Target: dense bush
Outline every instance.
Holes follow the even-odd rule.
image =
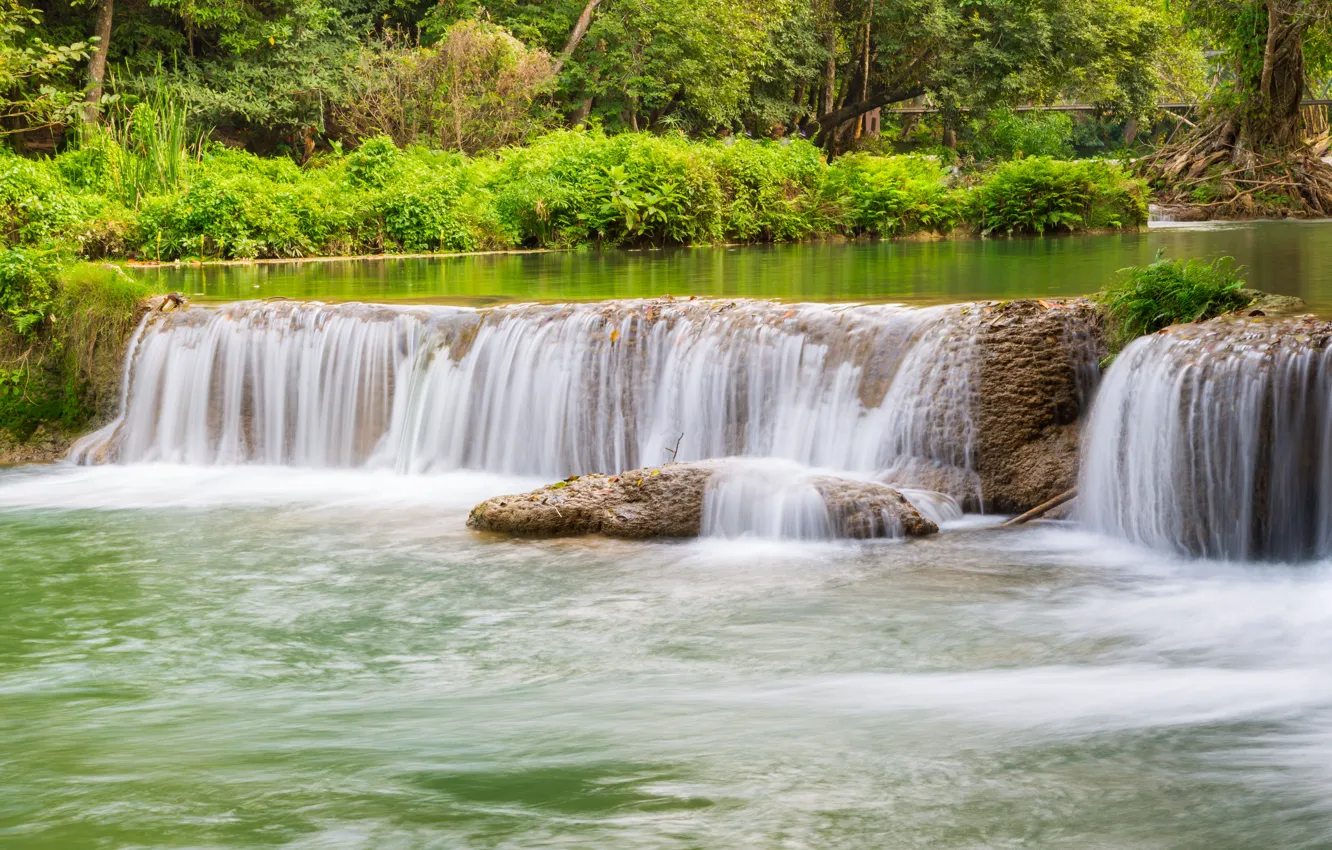
[[[140,128],[86,133],[78,145],[52,159],[27,159],[0,153],[0,232],[9,246],[66,246],[86,258],[203,259],[461,251],[518,247],[641,246],[796,240],[827,234],[895,236],[965,227],[988,233],[1035,233],[1137,225],[1146,218],[1142,187],[1113,162],[1064,162],[1036,156],[1004,163],[990,173],[962,179],[934,157],[851,154],[826,165],[819,150],[804,140],[693,142],[678,134],[606,134],[598,130],[557,131],[483,157],[397,145],[387,136],[370,137],[351,153],[332,152],[299,166],[289,157],[265,158],[216,145],[200,151],[156,111],[134,110]]]
[[[1244,290],[1240,271],[1229,257],[1218,258],[1209,263],[1198,260],[1165,260],[1159,252],[1154,263],[1146,266],[1136,266],[1121,270],[1119,281],[1097,295],[1112,323],[1111,349],[1117,351],[1137,337],[1152,333],[1174,324],[1211,318],[1246,306],[1252,300],[1252,293]]]
[[[905,156],[889,158],[852,155],[838,159],[829,170],[824,185],[824,193],[829,203],[842,211],[842,219],[848,230],[858,234],[871,233],[894,235],[923,231],[947,232],[955,226],[961,217],[964,206],[961,194],[946,187],[948,173],[934,158]]]
[[[93,215],[104,205],[104,200],[97,195],[73,190],[49,161],[37,161],[25,159],[0,149],[0,233],[7,244],[40,244],[66,237],[80,222]]]
[[[1141,224],[1147,217],[1146,192],[1141,182],[1132,178],[1117,164],[1106,161],[1062,161],[1042,156],[1004,162],[973,192],[971,217],[983,234],[996,232],[1041,234],[1047,231],[1119,228]]]

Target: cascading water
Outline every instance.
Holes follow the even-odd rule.
[[[702,536],[731,538],[749,536],[764,538],[827,539],[835,536],[832,521],[823,497],[815,486],[810,471],[791,461],[764,458],[749,460],[733,460],[723,464],[710,476],[705,493],[702,520]]]
[[[416,473],[466,469],[553,477],[685,460],[740,455],[777,457],[812,466],[871,474],[897,469],[890,483],[911,483],[903,471],[922,464],[966,471],[971,465],[975,316],[959,308],[789,306],[766,302],[630,301],[583,305],[523,305],[485,310],[248,302],[153,316],[142,330],[128,370],[122,418],[77,448],[76,459],[201,464],[261,463],[327,467],[380,466]],[[974,478],[962,475],[952,495],[976,497]]]
[[[1261,320],[1191,325],[1135,341],[1115,360],[1099,392],[1084,445],[1080,503],[1082,518],[1092,527],[1155,547],[1215,558],[1297,560],[1332,555],[1332,347],[1327,326],[1310,322]]]

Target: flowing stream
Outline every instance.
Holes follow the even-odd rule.
[[[866,475],[925,463],[966,471],[971,460],[975,314],[962,308],[846,307],[690,300],[676,302],[630,301],[574,306],[527,305],[489,310],[251,302],[151,316],[134,345],[122,418],[75,449],[78,460],[222,465],[248,462],[318,468],[391,468],[410,475],[469,470],[551,477],[621,470],[663,462],[744,455],[779,458]],[[962,474],[955,497],[976,496],[975,483]]]
[[[1122,354],[1099,389],[1083,485],[1085,526],[1067,522],[995,530],[996,518],[961,514],[957,501],[973,495],[975,317],[962,309],[677,301],[493,308],[245,303],[157,316],[143,327],[130,366],[123,418],[78,446],[77,463],[0,470],[0,847],[9,848],[886,848],[1325,848],[1332,843],[1332,575],[1326,544],[1328,398],[1322,349],[1274,346],[1262,325],[1227,344],[1188,334],[1144,340]],[[737,455],[707,490],[703,539],[686,542],[503,539],[464,528],[472,504],[567,474],[659,463],[676,451],[681,459]],[[922,465],[950,469],[949,494],[906,492],[945,532],[919,541],[832,542],[808,481],[825,471],[908,484]],[[1281,487],[1242,464],[1272,445]],[[1236,521],[1300,503],[1287,523]]]
[[[1299,561],[1332,556],[1332,348],[1322,327],[1310,322],[1264,320],[1228,325],[1224,332],[1208,325],[1190,326],[1134,341],[1109,370],[1084,443],[1081,514],[1089,526],[1160,549],[1238,560],[1258,558]]]
[[[898,847],[1323,848],[1332,834],[1332,660],[1332,569],[1177,560],[1071,529],[951,530],[927,541],[843,544],[714,539],[687,543],[496,540],[466,532],[462,520],[475,500],[535,483],[471,473],[405,476],[383,471],[125,464],[0,472],[0,844],[7,848],[89,847],[332,848],[459,847]]]

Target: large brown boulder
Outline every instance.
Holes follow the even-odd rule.
[[[598,474],[577,476],[522,494],[494,497],[474,507],[466,523],[473,529],[500,532],[517,536],[548,537],[596,534],[619,538],[696,537],[702,532],[704,506],[710,478],[728,462],[703,461],[632,470],[611,476]],[[833,534],[844,537],[861,538],[920,536],[935,533],[939,528],[919,513],[898,491],[881,484],[813,474],[805,479],[823,498]]]
[[[1105,350],[1101,316],[1092,301],[1081,299],[1066,302],[1016,301],[983,306],[977,336],[976,424],[973,468],[979,479],[983,511],[1017,514],[1069,490],[1077,481],[1079,421],[1089,406]]]

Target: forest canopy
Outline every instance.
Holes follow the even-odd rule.
[[[330,139],[350,142],[379,130],[399,141],[472,151],[513,142],[536,130],[593,122],[609,130],[677,130],[696,135],[807,136],[830,148],[845,143],[865,112],[903,102],[927,102],[960,127],[965,112],[1076,100],[1120,119],[1147,117],[1163,88],[1198,88],[1201,64],[1183,51],[1182,18],[1159,0],[491,0],[50,0],[31,7],[4,0],[0,71],[8,92],[7,129],[66,125],[86,97],[88,118],[163,88],[188,107],[191,123],[258,150]]]

